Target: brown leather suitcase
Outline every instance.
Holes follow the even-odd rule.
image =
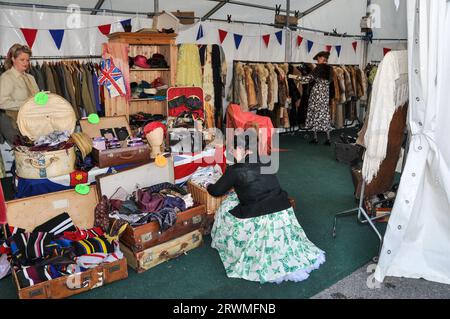
[[[143,163],[147,162],[151,159],[150,154],[150,147],[145,143],[143,146],[129,147],[123,147],[118,149],[100,150],[93,148],[92,155],[97,166],[101,168],[133,163]],[[80,120],[81,130],[92,138],[101,137],[102,135],[101,130],[120,128],[126,128],[129,136],[133,135],[132,133],[125,115],[121,116],[107,117],[100,118],[100,122],[97,124],[90,124],[87,119]]]
[[[178,213],[175,225],[165,231],[161,231],[159,224],[155,221],[136,227],[128,226],[124,233],[121,237],[121,241],[134,252],[138,252],[181,236],[186,234],[195,230],[201,230],[205,227],[206,217],[206,207],[202,204],[196,204],[195,206],[182,212]],[[98,188],[99,198],[104,195],[109,198],[121,187],[130,194],[137,189],[147,187],[165,182],[169,182],[174,183],[173,158],[168,156],[168,164],[164,167],[157,167],[153,160],[149,163],[132,168],[113,174],[109,174],[101,175],[96,177]]]
[[[32,231],[35,227],[64,212],[68,213],[76,226],[86,229],[94,227],[94,213],[97,202],[97,194],[95,186],[91,186],[90,191],[88,195],[81,195],[71,190],[64,191],[20,199],[7,202],[7,216],[9,225],[22,228],[28,231]],[[64,298],[84,292],[128,277],[126,258],[114,262],[102,264],[87,271],[50,280],[24,288],[20,287],[15,271],[13,269],[13,279],[16,285],[18,295],[20,299],[55,299]]]
[[[173,259],[185,254],[189,251],[198,247],[203,243],[202,233],[198,230],[197,230],[164,243],[144,250],[139,252],[134,252],[125,245],[121,243],[121,249],[126,257],[129,266],[139,273],[141,273],[162,263],[171,259]]]

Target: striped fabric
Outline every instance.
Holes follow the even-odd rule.
[[[76,241],[92,238],[99,237],[103,235],[104,235],[103,229],[99,227],[95,227],[91,229],[81,229],[77,227],[76,226],[76,231],[68,232],[64,232],[63,237],[69,240]]]
[[[41,232],[34,232],[32,233],[17,233],[8,239],[12,254],[18,262],[22,265],[30,265],[35,261],[47,257],[52,251],[48,249],[53,239],[53,235],[49,233]]]
[[[86,239],[71,243],[76,255],[79,256],[89,254],[104,253],[108,254],[114,252],[114,246],[103,236],[98,237]]]
[[[114,252],[109,254],[102,253],[88,254],[80,256],[75,258],[75,261],[81,269],[87,269],[94,268],[102,263],[110,263],[119,260],[123,259],[124,255],[120,250],[118,241],[113,241]]]
[[[51,219],[43,224],[39,226],[34,229],[34,232],[47,232],[55,235],[59,235],[66,231],[75,231],[77,230],[71,218],[68,213],[65,212]]]

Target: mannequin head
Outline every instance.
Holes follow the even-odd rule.
[[[144,133],[149,144],[151,148],[151,158],[155,158],[158,155],[162,154],[163,148],[162,148],[164,141],[164,137],[166,136],[167,128],[163,123],[155,121],[146,125],[144,128]]]
[[[151,148],[151,158],[154,158],[162,153],[162,147],[164,139],[164,130],[159,127],[146,134],[146,138]]]

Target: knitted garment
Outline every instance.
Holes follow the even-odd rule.
[[[98,236],[100,237],[84,239],[77,242],[72,242],[72,246],[76,255],[79,256],[87,254],[100,253],[110,253],[114,252],[114,248],[112,244],[103,236]]]
[[[56,216],[43,224],[42,224],[34,229],[34,232],[47,232],[52,234],[56,236],[61,234],[65,231],[76,231],[76,227],[74,225],[73,221],[69,215],[68,213],[63,213],[57,216]]]

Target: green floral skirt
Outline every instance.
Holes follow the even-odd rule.
[[[298,221],[292,208],[267,215],[246,219],[238,219],[228,212],[240,203],[235,193],[231,193],[222,203],[215,215],[215,221],[211,232],[213,248],[217,249],[229,278],[240,278],[252,281],[266,282],[301,281],[307,279],[311,271],[319,268],[321,264],[325,262],[325,253],[309,241]]]

